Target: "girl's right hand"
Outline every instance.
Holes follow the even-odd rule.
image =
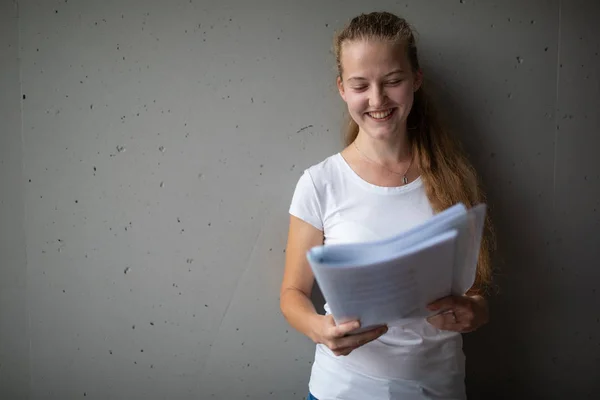
[[[332,315],[330,314],[322,317],[322,324],[318,330],[318,342],[325,345],[337,356],[345,356],[349,354],[355,349],[364,345],[376,339],[388,331],[387,326],[378,327],[358,334],[347,335],[352,331],[360,327],[360,321],[351,321],[338,325],[336,325]]]

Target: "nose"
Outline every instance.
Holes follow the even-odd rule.
[[[373,85],[372,88],[369,98],[369,103],[370,107],[375,108],[377,108],[384,104],[386,100],[386,94],[384,88],[379,85]]]

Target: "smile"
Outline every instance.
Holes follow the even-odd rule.
[[[373,119],[379,121],[385,121],[391,118],[395,111],[395,108],[394,108],[383,111],[371,112],[366,113]]]

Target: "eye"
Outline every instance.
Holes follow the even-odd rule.
[[[397,85],[401,83],[403,81],[400,79],[396,79],[398,80],[393,80],[388,82],[388,84],[393,85]]]
[[[368,87],[366,86],[362,85],[360,86],[356,86],[352,87],[353,90],[358,92],[363,91]]]

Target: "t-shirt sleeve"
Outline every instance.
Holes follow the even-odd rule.
[[[309,171],[306,170],[298,181],[294,192],[289,210],[290,214],[312,225],[316,228],[323,231],[322,213],[318,195],[312,178]]]

